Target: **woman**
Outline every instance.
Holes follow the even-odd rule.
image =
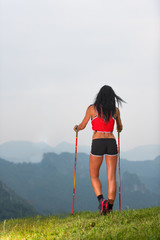
[[[108,212],[111,212],[116,195],[116,177],[117,157],[118,153],[116,141],[114,135],[113,136],[114,123],[116,120],[117,129],[118,133],[122,131],[122,126],[119,109],[116,106],[116,102],[121,105],[122,102],[124,102],[120,97],[116,95],[113,89],[109,86],[105,85],[100,90],[93,105],[90,105],[87,109],[85,116],[82,122],[74,127],[74,131],[79,131],[84,129],[91,118],[92,128],[94,132],[92,140],[91,152],[90,157],[89,164],[91,183],[94,191],[97,197],[99,204],[100,213],[104,215]],[[103,154],[105,157],[107,168],[108,192],[108,200],[105,200],[102,193],[102,186],[101,182],[99,178],[99,172],[101,165],[103,161]]]

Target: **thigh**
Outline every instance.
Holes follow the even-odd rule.
[[[117,162],[117,157],[119,156],[115,155],[117,156],[110,156],[106,155],[105,157],[107,168],[107,178],[110,179],[115,178],[116,176]]]
[[[103,161],[103,156],[93,156],[91,153],[90,155],[90,159],[89,163],[90,175],[92,177],[98,177],[99,175],[99,170],[101,165]]]

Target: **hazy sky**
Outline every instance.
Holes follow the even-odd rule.
[[[75,140],[74,125],[80,123],[84,116],[87,107],[93,102],[98,91],[105,84],[112,86],[116,93],[127,102],[121,109],[121,116],[124,127],[121,137],[122,150],[128,150],[139,145],[152,144],[160,144],[160,110],[159,105],[160,99],[159,95],[160,85],[159,73],[160,51],[160,17],[159,13],[160,5],[158,0],[115,0],[111,1],[107,0],[79,0],[0,0],[0,144],[12,140],[24,140],[36,142],[43,141],[53,146],[63,141],[69,142],[74,144]],[[92,131],[90,121],[85,131],[79,133],[79,145],[90,145]]]

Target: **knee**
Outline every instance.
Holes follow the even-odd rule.
[[[92,175],[90,176],[91,180],[94,180],[92,181],[99,179],[99,176]]]
[[[90,172],[90,178],[96,179],[99,178],[99,172],[91,171]]]

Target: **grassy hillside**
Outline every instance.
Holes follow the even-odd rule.
[[[17,219],[0,222],[0,239],[3,240],[45,240],[70,239],[74,240],[87,239],[85,240],[91,239],[95,240],[102,239],[138,239],[142,240],[153,239],[160,239],[160,207],[155,207],[155,208],[136,210],[127,210],[119,212],[115,211],[111,214],[104,216],[100,216],[98,212],[80,212],[73,215],[62,216],[58,216],[42,217],[38,216],[33,218]]]

